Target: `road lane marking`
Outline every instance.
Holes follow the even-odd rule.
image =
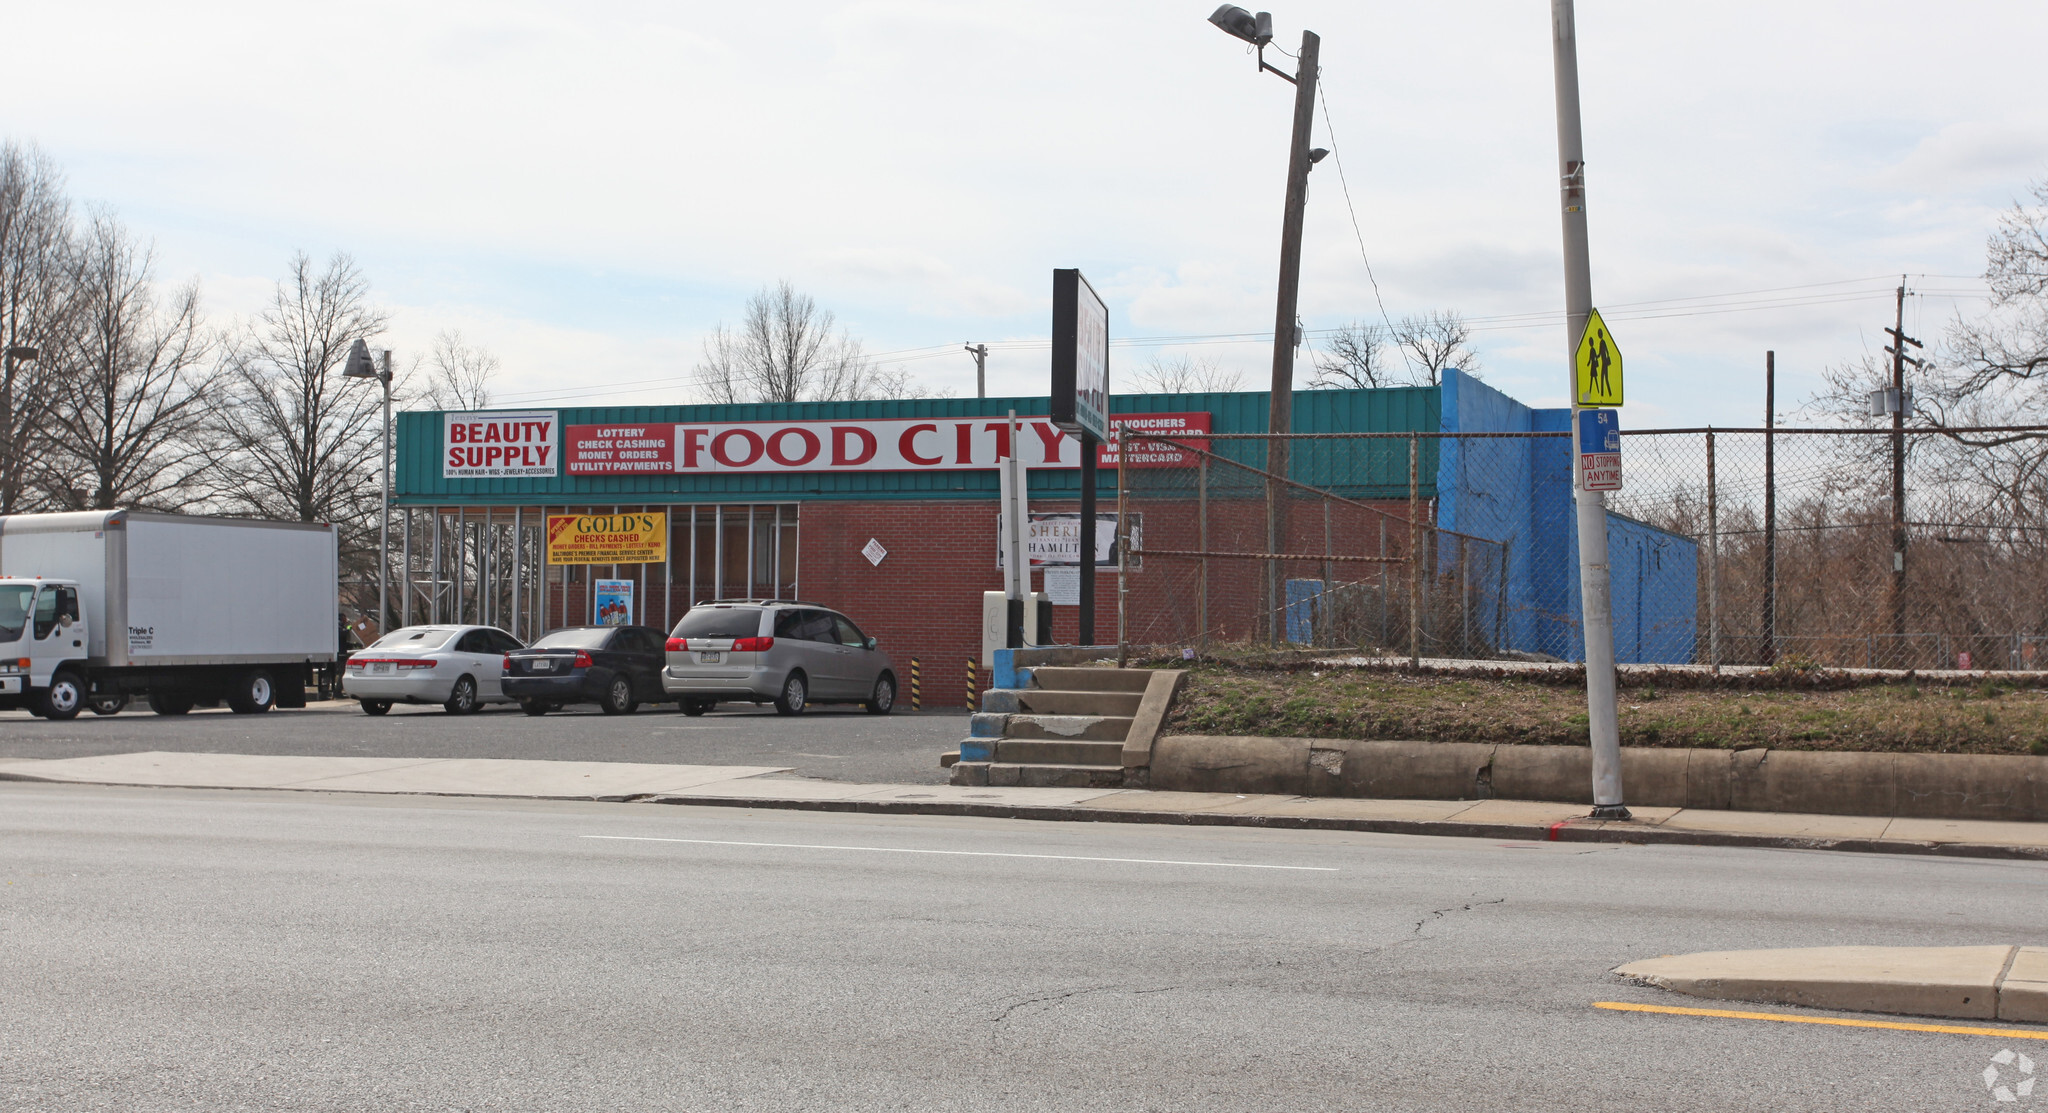
[[[1701,1009],[1616,1002],[1594,1002],[1593,1007],[1608,1010],[1722,1018],[1758,1020],[1837,1026],[2042,1040],[2048,1040],[2048,1029],[2009,1029],[1867,1020],[1725,1010]]]
[[[1339,868],[1331,867],[1140,859],[1016,853],[811,844],[790,844],[759,842],[604,835],[581,835],[580,838],[622,841],[638,841],[743,847],[873,852],[1095,862],[1322,872],[1340,872]]]

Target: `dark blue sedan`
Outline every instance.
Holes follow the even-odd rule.
[[[662,690],[661,673],[666,661],[664,636],[660,631],[640,626],[580,626],[552,630],[528,647],[504,654],[501,683],[503,694],[517,701],[528,715],[542,715],[570,704],[596,703],[605,714],[629,714],[641,703],[673,699]]]

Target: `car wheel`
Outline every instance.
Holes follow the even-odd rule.
[[[86,696],[83,682],[74,674],[66,671],[59,671],[53,675],[49,686],[37,695],[37,710],[41,717],[56,721],[73,720],[85,706]]]
[[[449,697],[443,704],[445,712],[452,715],[470,714],[478,710],[477,684],[472,677],[466,675],[459,678],[453,686]]]
[[[896,692],[895,680],[889,673],[884,673],[877,679],[871,699],[864,704],[867,713],[878,715],[888,715],[893,709]]]
[[[148,696],[148,705],[153,712],[160,715],[173,716],[188,714],[193,706],[193,701],[189,696],[178,694],[163,694],[153,693]]]
[[[268,672],[258,669],[244,674],[237,679],[235,686],[229,693],[228,702],[232,711],[238,714],[252,714],[266,712],[273,706],[275,697],[273,682]]]
[[[781,715],[795,715],[803,713],[807,705],[807,680],[801,672],[792,672],[786,679],[780,693],[774,702],[775,710]]]
[[[702,716],[714,708],[716,702],[706,699],[686,699],[681,702],[681,710],[688,716]]]
[[[124,710],[129,701],[127,695],[95,696],[90,702],[90,709],[97,715],[114,715]]]
[[[552,705],[545,701],[533,699],[520,701],[521,711],[530,716],[542,716],[547,714],[553,709]]]
[[[376,699],[360,700],[361,709],[368,715],[377,716],[385,715],[390,709],[393,701]]]
[[[616,676],[607,690],[605,698],[600,703],[601,710],[607,715],[631,714],[637,707],[638,702],[633,696],[631,680],[625,676]]]

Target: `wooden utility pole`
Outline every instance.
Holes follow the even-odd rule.
[[[1311,169],[1310,144],[1319,61],[1319,35],[1304,30],[1295,77],[1295,102],[1282,234],[1269,404],[1269,432],[1276,435],[1269,441],[1267,463],[1268,553],[1285,552],[1286,529],[1281,478],[1289,474],[1289,443],[1282,437],[1290,432],[1301,256],[1308,177]],[[1273,645],[1284,641],[1284,613],[1280,561],[1270,559],[1267,570],[1266,597]]]
[[[1904,274],[1896,291],[1895,326],[1886,330],[1893,342],[1884,349],[1892,356],[1892,383],[1884,403],[1891,416],[1892,564],[1889,598],[1890,622],[1896,653],[1905,654],[1906,551],[1907,541],[1905,497],[1904,440],[1903,431],[1907,410],[1904,376],[1907,363],[1919,367],[1920,362],[1904,355],[1906,345],[1921,348],[1920,342],[1903,334],[1903,309],[1906,293],[1905,278]]]
[[[977,398],[986,398],[985,363],[988,350],[985,344],[965,345],[965,350],[974,356],[977,369]]]
[[[1760,663],[1767,666],[1775,664],[1776,644],[1776,578],[1775,573],[1776,527],[1774,439],[1775,410],[1774,387],[1774,351],[1766,351],[1766,409],[1764,463],[1765,500],[1764,568],[1763,572]]]

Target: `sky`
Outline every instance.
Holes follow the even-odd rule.
[[[406,360],[450,328],[503,359],[495,397],[503,406],[685,402],[703,339],[766,284],[787,279],[922,389],[973,395],[973,362],[961,345],[988,342],[990,394],[1046,392],[1052,269],[1079,266],[1111,307],[1112,381],[1158,356],[1212,359],[1257,389],[1267,381],[1292,89],[1206,20],[1210,3],[655,3],[41,4],[4,0],[12,48],[0,70],[0,137],[37,144],[60,163],[78,204],[106,206],[156,245],[163,280],[199,279],[211,319],[224,326],[260,307],[294,251],[353,254],[392,320],[384,343]],[[1878,350],[1901,274],[1908,274],[1907,332],[1932,342],[1955,315],[1980,311],[1985,237],[2030,182],[2048,174],[2048,103],[2038,95],[2035,50],[2048,34],[2048,5],[1998,0],[1669,4],[1584,0],[1577,7],[1594,292],[1626,357],[1629,427],[1760,424],[1764,351],[1776,350],[1781,402],[1810,394],[1822,369]],[[1530,404],[1563,404],[1567,379],[1548,4],[1541,2],[1292,1],[1274,14],[1276,43],[1293,51],[1306,27],[1323,39],[1315,144],[1335,150],[1311,175],[1300,298],[1312,350],[1325,329],[1441,308],[1471,319],[1483,378]]]

